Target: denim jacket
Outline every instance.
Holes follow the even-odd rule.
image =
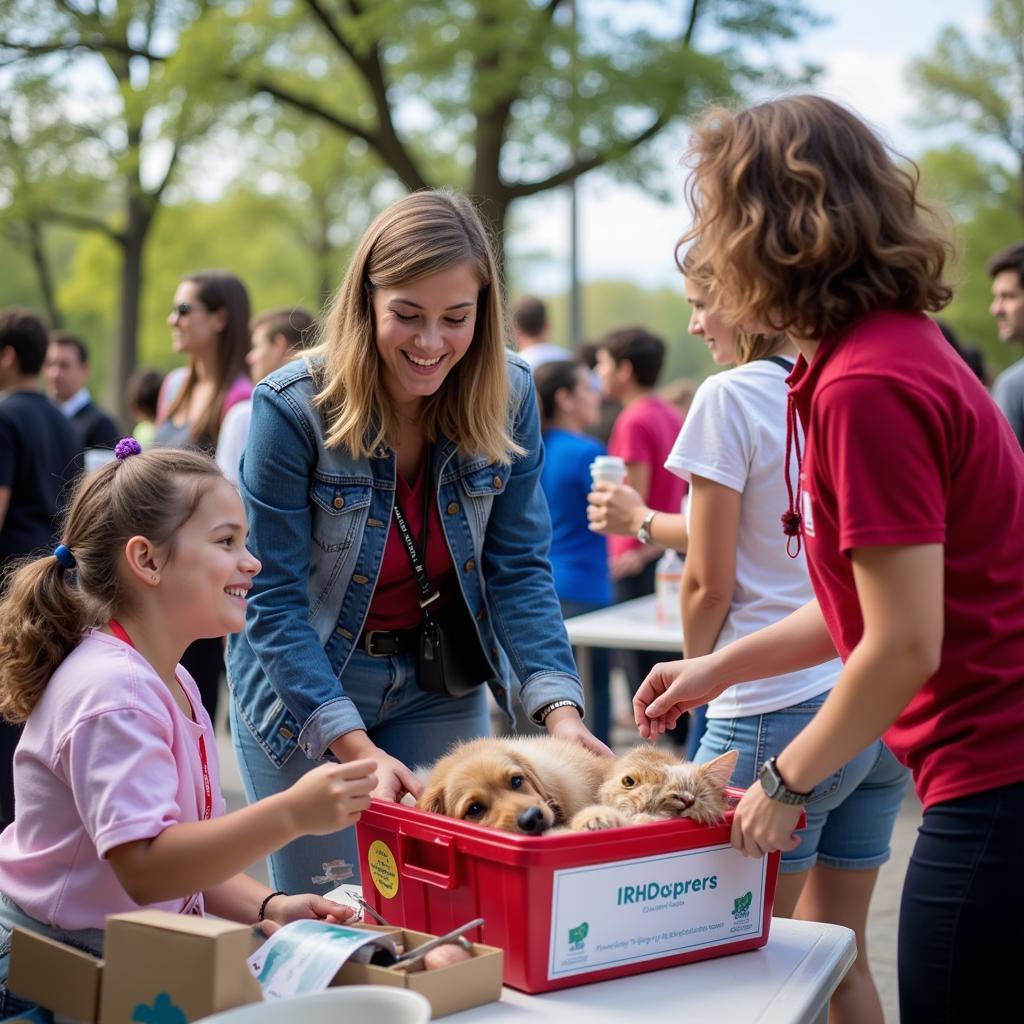
[[[250,431],[239,478],[250,529],[249,547],[263,564],[249,597],[245,632],[229,638],[228,679],[240,716],[274,762],[282,765],[299,745],[308,758],[318,760],[339,735],[365,727],[353,702],[344,693],[344,672],[367,615],[382,562],[395,497],[396,461],[393,450],[383,445],[369,457],[355,458],[346,449],[325,447],[325,421],[311,403],[317,388],[305,361],[300,359],[268,376],[254,391]],[[514,438],[527,452],[507,466],[459,450],[444,436],[434,445],[432,473],[441,519],[461,591],[495,675],[488,683],[501,708],[511,717],[511,678],[518,679],[522,703],[530,715],[554,700],[568,698],[583,706],[582,689],[564,628],[547,555],[552,530],[539,480],[543,458],[537,404],[527,363],[511,353],[507,357]]]

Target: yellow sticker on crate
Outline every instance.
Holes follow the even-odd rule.
[[[377,890],[387,899],[392,899],[397,895],[399,886],[399,876],[397,864],[394,855],[386,843],[380,840],[376,840],[371,843],[368,852],[368,864],[371,878]]]

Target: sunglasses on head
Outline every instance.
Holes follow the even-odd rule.
[[[180,317],[187,316],[192,311],[193,307],[191,303],[186,302],[182,302],[172,306],[171,314]]]

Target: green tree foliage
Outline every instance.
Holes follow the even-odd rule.
[[[171,350],[167,319],[175,287],[184,275],[195,270],[222,268],[238,274],[249,288],[254,313],[281,305],[305,305],[316,313],[321,307],[319,272],[314,252],[294,232],[295,208],[286,198],[236,190],[227,198],[210,203],[190,202],[162,207],[155,220],[144,264],[140,310],[138,362],[166,370],[182,362]],[[117,247],[98,234],[83,237],[57,295],[71,329],[78,331],[92,344],[94,373],[99,376],[108,364],[107,349],[116,329],[117,295],[110,282],[116,277],[119,255]],[[7,291],[0,291],[0,302],[6,302]]]
[[[150,229],[185,148],[204,136],[217,121],[232,95],[217,72],[219,51],[215,20],[205,0],[94,0],[74,4],[61,0],[6,0],[0,7],[0,63],[27,70],[38,79],[48,77],[60,91],[58,110],[82,142],[64,152],[73,174],[95,174],[115,183],[111,205],[84,209],[73,202],[73,194],[61,195],[62,176],[54,176],[55,202],[46,204],[45,220],[100,233],[120,250],[117,328],[108,381],[110,405],[124,416],[124,384],[134,368],[143,260]],[[29,232],[34,221],[21,219]],[[91,84],[82,96],[82,82]],[[17,209],[8,218],[17,220]]]
[[[765,70],[751,67],[744,44],[788,37],[813,20],[800,0],[690,0],[675,32],[668,35],[639,26],[633,17],[624,29],[622,5],[577,2],[574,28],[566,0],[262,0],[237,11],[248,35],[232,49],[238,78],[256,93],[270,95],[287,108],[313,116],[348,139],[355,140],[407,189],[449,185],[467,190],[480,201],[500,243],[509,207],[514,201],[566,185],[594,168],[611,166],[641,183],[654,171],[643,145],[679,118],[710,99],[733,96],[736,87]],[[654,3],[678,18],[678,4]],[[702,38],[719,41],[698,49]]]
[[[955,26],[942,29],[931,55],[912,64],[909,77],[921,104],[918,120],[925,126],[939,128],[957,140],[945,148],[927,151],[920,161],[925,190],[948,205],[956,222],[960,258],[954,274],[958,285],[955,301],[943,314],[966,343],[980,345],[994,371],[1006,367],[1020,353],[999,343],[988,309],[991,300],[990,283],[985,267],[990,255],[1024,236],[1024,0],[990,0],[986,33],[975,45]]]

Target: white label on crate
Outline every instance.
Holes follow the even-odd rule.
[[[749,859],[727,844],[695,850],[554,871],[552,893],[549,980],[655,959],[761,936],[767,858]]]

